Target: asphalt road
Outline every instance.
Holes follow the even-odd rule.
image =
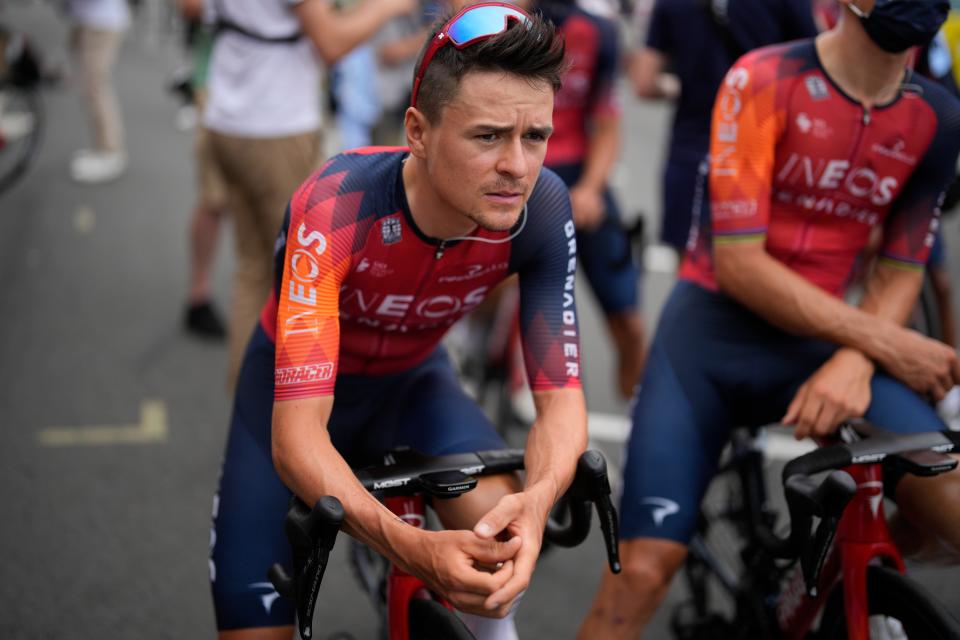
[[[200,638],[214,635],[207,566],[210,512],[227,426],[230,402],[224,390],[225,347],[192,339],[180,330],[187,277],[186,226],[193,195],[191,134],[175,129],[175,105],[163,86],[179,60],[174,36],[158,26],[166,15],[159,5],[147,0],[126,44],[117,69],[117,83],[128,130],[130,170],[119,182],[99,187],[81,187],[68,180],[69,154],[87,143],[84,117],[70,81],[45,93],[48,128],[42,151],[23,182],[0,198],[0,426],[0,494],[4,513],[0,526],[0,638],[13,640],[51,638]],[[600,538],[594,534],[581,549],[551,553],[541,563],[518,617],[521,638],[571,638],[592,597],[603,564]],[[625,155],[615,181],[626,213],[658,211],[659,165],[670,113],[662,106],[639,106],[629,99],[625,122]],[[334,556],[318,615],[325,632],[348,628],[358,638],[372,637],[375,622],[347,570],[341,542]],[[623,416],[625,408],[613,395],[611,354],[590,295],[580,292],[589,407],[596,412]],[[32,35],[50,60],[65,60],[66,27],[49,4],[20,1],[0,9],[0,21]],[[652,327],[672,276],[650,272],[644,284],[645,311]],[[956,609],[960,608],[957,571],[933,571],[920,576]],[[229,299],[230,231],[222,239],[216,267],[215,294],[221,309]],[[659,615],[647,637],[666,638],[666,615]],[[615,464],[621,456],[617,442],[600,442]],[[948,224],[948,241],[957,256],[956,223]]]

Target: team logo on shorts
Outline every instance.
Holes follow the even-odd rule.
[[[381,224],[381,230],[382,240],[385,245],[390,245],[400,242],[402,238],[402,231],[401,222],[398,217],[389,217],[384,219]]]
[[[818,76],[813,75],[805,78],[805,85],[812,100],[817,101],[825,100],[829,98],[829,91],[824,79]]]

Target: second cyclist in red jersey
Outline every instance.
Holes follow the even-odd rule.
[[[949,8],[944,0],[843,0],[843,16],[836,28],[813,39],[761,49],[741,57],[727,73],[714,104],[708,184],[702,182],[693,197],[701,205],[677,284],[664,307],[634,408],[621,501],[622,576],[606,575],[579,638],[637,638],[668,591],[672,577],[682,565],[697,526],[700,505],[733,427],[782,423],[793,427],[796,438],[830,435],[843,420],[861,417],[898,433],[944,429],[927,398],[939,398],[960,379],[960,363],[953,349],[903,326],[917,300],[925,265],[939,220],[938,206],[953,175],[960,144],[960,104],[942,88],[907,69],[908,49],[933,37]],[[897,541],[960,558],[957,502],[960,474],[956,471],[933,478],[890,478],[885,488],[898,503]],[[882,233],[882,258],[868,277],[864,294],[855,306],[842,299],[855,261],[874,231]]]
[[[766,48],[744,56],[727,76],[714,111],[710,197],[713,201],[709,217],[701,216],[695,222],[689,250],[679,276],[714,291],[717,287],[712,260],[712,245],[763,239],[768,253],[810,282],[835,295],[842,295],[855,261],[875,227],[883,227],[882,259],[895,267],[922,270],[934,239],[937,201],[952,176],[952,160],[956,155],[953,98],[907,69],[901,94],[887,103],[868,108],[847,96],[824,72],[813,41]]]

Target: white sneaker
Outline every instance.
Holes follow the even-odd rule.
[[[90,156],[95,155],[99,152],[95,150],[83,148],[84,149],[79,149],[72,154],[71,159],[71,163],[76,162],[78,158]]]
[[[114,180],[123,174],[127,165],[127,155],[123,152],[97,151],[90,151],[82,150],[75,155],[71,162],[71,176],[77,182],[89,184],[97,184]]]

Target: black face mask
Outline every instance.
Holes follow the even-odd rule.
[[[876,5],[867,17],[854,5],[848,5],[859,17],[868,35],[874,43],[884,50],[891,53],[901,53],[913,47],[927,44],[935,35],[946,19],[950,6],[947,0],[877,0]]]

